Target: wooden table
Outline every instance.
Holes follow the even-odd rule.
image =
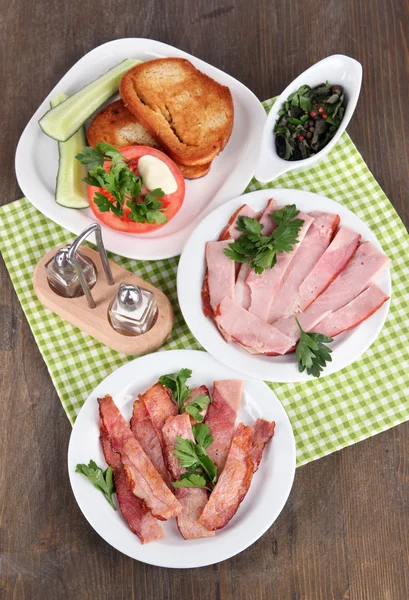
[[[0,360],[1,421],[0,434],[0,598],[6,600],[81,600],[85,599],[202,600],[406,600],[409,596],[409,529],[408,508],[409,486],[409,423],[299,469],[289,501],[277,522],[256,544],[238,556],[219,565],[192,571],[157,569],[126,558],[106,544],[88,525],[76,504],[69,485],[66,466],[67,445],[71,429],[11,285],[6,269],[1,261]],[[408,222],[408,122],[409,74],[408,49],[409,14],[406,0],[338,0],[294,2],[282,0],[226,1],[184,0],[142,2],[95,0],[63,2],[41,0],[1,1],[1,82],[2,92],[0,137],[2,150],[1,203],[11,202],[20,196],[13,169],[15,147],[24,126],[46,94],[74,62],[92,48],[111,39],[134,36],[150,37],[178,46],[238,78],[262,99],[276,95],[300,72],[319,59],[336,52],[349,54],[364,63],[364,79],[361,98],[349,131],[367,163],[402,217]]]

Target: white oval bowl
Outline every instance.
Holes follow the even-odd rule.
[[[255,171],[255,178],[262,183],[268,182],[293,169],[303,167],[309,167],[318,161],[330,151],[341,137],[353,115],[359,97],[362,80],[362,65],[355,59],[342,55],[333,55],[320,61],[305,71],[289,84],[275,102],[267,118],[262,137],[261,147]],[[276,149],[274,129],[278,115],[289,95],[296,91],[303,85],[316,86],[328,80],[332,85],[339,84],[344,88],[346,96],[346,108],[344,116],[338,129],[328,144],[317,154],[306,159],[295,161],[284,160],[278,156]]]

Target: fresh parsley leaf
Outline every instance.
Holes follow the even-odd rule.
[[[197,443],[201,445],[206,450],[213,442],[213,438],[210,432],[210,427],[206,424],[200,423],[192,426],[193,435]]]
[[[167,222],[167,216],[161,211],[165,210],[162,204],[158,198],[164,197],[164,192],[159,188],[149,192],[145,197],[142,202],[128,201],[127,205],[131,210],[129,218],[136,222],[153,224],[154,223],[161,224]]]
[[[266,269],[270,269],[275,265],[278,253],[286,252],[290,252],[295,244],[298,243],[297,237],[304,220],[294,218],[300,213],[294,204],[275,211],[270,217],[274,220],[277,225],[271,235],[266,236],[262,234],[263,227],[256,218],[239,216],[236,227],[242,234],[236,241],[231,243],[224,251],[225,255],[238,262],[249,263],[251,268],[259,275]]]
[[[198,473],[194,472],[192,473],[188,473],[182,474],[179,480],[172,482],[173,487],[178,488],[186,487],[193,488],[205,488],[211,490],[206,487],[206,480],[204,476]]]
[[[108,467],[105,471],[98,467],[94,461],[90,460],[88,464],[77,464],[76,468],[76,472],[82,474],[87,477],[96,488],[101,491],[106,499],[115,511],[116,509],[112,496],[115,491],[115,485],[114,485],[112,468]]]
[[[185,404],[184,407],[185,412],[189,413],[196,422],[201,423],[205,417],[201,414],[205,408],[210,402],[210,397],[201,395],[203,396],[198,396],[191,401]]]
[[[180,436],[177,436],[174,452],[179,461],[180,466],[187,470],[187,474],[192,474],[201,475],[205,480],[215,484],[217,480],[217,470],[216,466],[207,454],[206,450],[200,443],[196,443],[191,440],[184,439]],[[203,428],[195,431],[197,436],[207,443],[211,437],[207,426],[199,426]]]
[[[190,393],[190,388],[186,385],[186,381],[191,377],[192,373],[190,369],[183,368],[177,373],[172,373],[164,375],[159,378],[160,383],[169,389],[172,393],[173,399],[178,408],[178,412],[181,413],[185,402]]]
[[[81,153],[77,154],[75,158],[81,162],[82,164],[86,166],[88,171],[92,170],[95,166],[102,166],[105,160],[104,153],[100,149],[96,148],[95,149],[89,146],[86,146]]]
[[[176,439],[176,443],[174,453],[177,458],[178,458],[180,466],[187,469],[195,469],[200,466],[200,462],[196,452],[196,445],[194,441],[183,439],[181,436],[177,435]]]
[[[333,341],[333,339],[324,335],[317,333],[306,333],[302,328],[297,318],[296,321],[300,331],[300,338],[296,350],[296,356],[300,373],[306,369],[308,374],[318,378],[327,362],[333,361],[330,355],[332,350],[325,345]]]

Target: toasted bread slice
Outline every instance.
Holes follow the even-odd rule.
[[[167,58],[149,61],[138,65],[128,71],[123,77],[120,84],[120,94],[125,105],[136,118],[160,144],[169,156],[179,163],[186,165],[203,165],[210,162],[224,147],[230,137],[233,125],[234,111],[233,102],[230,90],[196,69],[188,60],[177,58]]]
[[[136,119],[128,110],[120,99],[106,106],[95,115],[87,130],[87,135],[88,143],[95,148],[98,142],[105,142],[119,148],[129,145],[144,145],[160,149],[160,145]],[[186,179],[196,179],[204,176],[209,172],[211,164],[195,166],[185,166],[177,163],[177,165]]]

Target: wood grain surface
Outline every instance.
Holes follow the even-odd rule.
[[[70,427],[18,302],[2,261],[0,265],[0,384],[1,412],[0,441],[0,599],[5,600],[174,600],[407,600],[409,596],[409,423],[299,469],[288,504],[274,526],[250,549],[219,565],[192,571],[159,569],[130,560],[107,545],[87,524],[74,500],[67,477],[66,458]],[[1,89],[1,203],[11,202],[21,195],[14,176],[14,150],[24,126],[47,93],[74,62],[98,44],[120,37],[149,37],[173,44],[219,67],[248,85],[261,100],[279,93],[289,81],[315,61],[335,52],[347,53],[364,63],[364,77],[361,98],[349,131],[372,171],[404,220],[409,221],[408,185],[409,7],[407,0],[268,0],[238,1],[192,0],[154,1],[96,0],[61,2],[54,0],[0,0]]]

